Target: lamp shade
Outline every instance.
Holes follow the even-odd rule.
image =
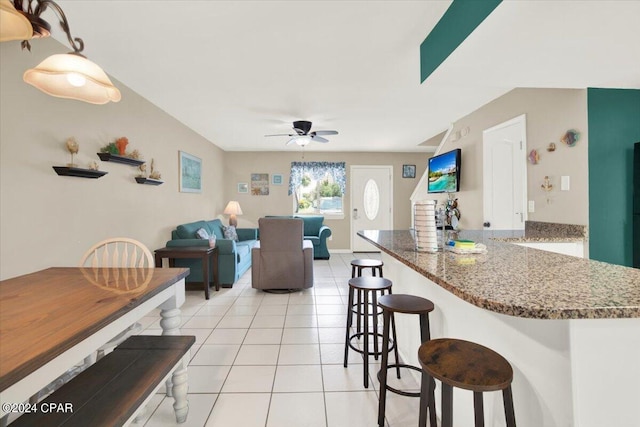
[[[229,215],[242,215],[243,213],[241,208],[238,202],[236,201],[230,201],[225,208],[223,213]]]
[[[11,1],[7,0],[0,0],[0,42],[15,40],[28,40],[32,38],[33,34],[33,28],[30,22],[23,14],[16,10]]]
[[[80,54],[69,53],[67,54],[56,54],[47,58],[36,67],[25,72],[23,78],[25,82],[52,96],[79,100],[94,104],[105,104],[110,101],[117,102],[121,99],[120,91],[114,86],[104,71],[97,65]]]

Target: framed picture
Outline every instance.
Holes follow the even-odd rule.
[[[238,193],[245,194],[249,193],[248,192],[248,183],[238,183],[237,185],[237,189]]]
[[[283,175],[281,174],[273,174],[271,183],[274,185],[283,185]]]
[[[179,178],[180,192],[195,193],[202,193],[202,163],[201,159],[185,152],[179,151],[179,163],[180,171]]]
[[[251,194],[259,196],[269,195],[269,174],[263,173],[251,173]]]
[[[416,174],[416,165],[410,165],[404,164],[403,167],[402,177],[405,178],[415,178]]]

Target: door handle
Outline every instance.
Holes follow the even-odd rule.
[[[356,220],[359,218],[358,215],[358,210],[359,209],[355,208],[353,210],[353,219],[357,219]]]
[[[521,212],[518,213],[518,212],[515,213],[520,215],[520,222],[523,222],[523,213]]]
[[[483,225],[483,227],[489,228],[491,226],[490,222],[486,221],[488,222],[484,222]]]

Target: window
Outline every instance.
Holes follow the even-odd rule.
[[[292,162],[288,194],[293,196],[294,213],[301,214],[343,214],[343,199],[346,183],[345,162]]]

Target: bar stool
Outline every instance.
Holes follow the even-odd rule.
[[[474,391],[474,415],[476,427],[484,426],[483,396],[481,392],[502,390],[503,394],[506,423],[508,427],[516,427],[511,386],[513,371],[509,362],[496,352],[484,346],[468,341],[444,338],[427,341],[420,346],[418,355],[423,371],[426,375],[422,376],[419,427],[426,427],[426,402],[431,394],[433,381],[427,381],[432,377],[442,381],[442,427],[452,427],[453,409],[452,403],[453,387]]]
[[[355,259],[351,261],[352,271],[352,278],[358,277],[362,276],[362,271],[367,268],[371,268],[372,272],[372,276],[376,276],[376,272],[379,272],[379,277],[383,277],[383,273],[382,268],[384,264],[381,260],[371,259]]]
[[[383,353],[378,349],[378,339],[380,335],[377,328],[377,316],[378,314],[376,302],[378,292],[383,296],[385,292],[391,293],[392,281],[381,277],[357,277],[349,280],[349,287],[348,306],[345,340],[344,367],[348,367],[348,353],[350,348],[357,352],[362,354],[364,359],[364,387],[368,388],[369,380],[368,375],[369,371],[368,361],[370,355],[378,356]],[[350,334],[350,329],[353,323],[353,314],[357,314],[358,318],[363,317],[364,326],[363,331],[357,330],[355,334]],[[357,306],[354,310],[354,292],[363,292],[364,300],[362,306]],[[357,348],[350,342],[354,338],[359,338],[363,336],[363,351]],[[369,352],[369,337],[373,335],[373,342],[374,348],[373,352]],[[372,330],[369,330],[369,317],[372,316],[373,326]],[[370,314],[369,296],[371,296],[373,310]]]
[[[383,270],[382,268],[384,264],[381,260],[371,259],[355,259],[351,261],[352,270],[352,274],[351,278],[361,277],[364,269],[371,268],[371,274],[375,277],[377,272],[379,277],[383,277]],[[356,303],[358,307],[361,307],[362,301],[362,293],[358,291],[357,296],[357,301]],[[357,332],[361,332],[361,316],[358,316],[356,320],[357,320]],[[376,359],[377,361],[377,354]]]
[[[387,380],[388,369],[396,368],[397,379],[401,379],[400,368],[406,368],[423,373],[421,369],[415,366],[399,363],[395,325],[395,313],[415,314],[419,315],[420,335],[422,344],[430,339],[429,315],[434,309],[434,304],[429,300],[418,296],[402,294],[390,294],[379,297],[377,305],[383,309],[383,333],[381,370],[377,373],[380,384],[380,392],[378,416],[378,423],[380,427],[384,426],[386,403],[386,390],[400,395],[412,397],[420,397],[420,392],[410,392],[397,389],[388,385]],[[436,419],[434,393],[434,387],[432,387],[429,403],[429,408],[431,419],[431,426],[436,427]],[[389,352],[383,350],[389,348],[389,337],[390,329],[392,329],[393,341],[393,347],[395,351],[395,364],[388,364]]]

